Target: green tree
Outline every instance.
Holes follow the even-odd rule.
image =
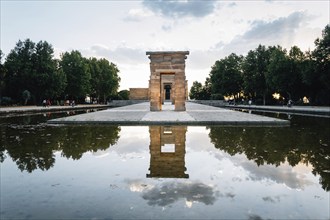
[[[270,58],[270,62],[268,67],[268,71],[266,75],[266,81],[272,91],[273,92],[277,92],[281,94],[282,95],[287,95],[287,91],[289,96],[291,94],[289,90],[290,84],[289,85],[290,78],[288,73],[290,72],[289,68],[290,64],[286,54],[286,50],[281,48],[280,46],[276,46],[278,47],[273,47],[272,50]]]
[[[254,50],[249,51],[247,55],[244,59],[242,67],[243,71],[243,87],[244,93],[248,95],[252,98],[257,98],[260,96],[262,97],[264,106],[266,103],[266,97],[268,90],[265,77],[267,70],[269,62],[269,52],[265,46],[260,45]]]
[[[101,72],[101,78],[98,84],[99,85],[98,90],[99,96],[103,98],[103,101],[105,104],[107,97],[117,94],[117,91],[119,87],[120,77],[118,76],[119,70],[115,64],[109,62],[108,60],[104,59],[102,59],[98,60]]]
[[[242,65],[243,57],[233,53],[226,58],[216,61],[212,68],[210,74],[210,78],[212,94],[222,94],[228,96],[233,95],[237,98],[237,94],[241,92],[242,88]]]
[[[118,92],[118,99],[121,100],[129,100],[129,92],[130,94],[129,90],[122,90]]]
[[[119,87],[120,77],[118,76],[119,70],[115,64],[111,63],[107,60],[105,59],[101,59],[97,60],[96,58],[93,58],[89,59],[89,69],[91,76],[91,87],[92,95],[96,97],[99,101],[101,98],[104,103],[105,103],[108,97],[116,95]]]
[[[330,105],[330,25],[328,24],[325,28],[322,33],[322,38],[317,38],[314,43],[316,47],[312,53],[313,57],[314,57],[316,66],[315,65],[316,72],[315,73],[317,78],[319,88],[317,93],[315,102],[318,104],[326,105]]]
[[[35,43],[28,39],[23,42],[20,39],[13,50],[11,50],[7,57],[4,65],[7,70],[7,73],[5,79],[6,87],[5,94],[18,102],[21,100],[21,95],[23,91],[27,89],[32,92],[32,95],[34,95],[34,91],[33,87],[35,87],[33,78],[34,72],[34,61],[33,63],[34,57],[35,47]]]
[[[200,100],[200,95],[202,92],[203,88],[202,83],[198,82],[199,81],[194,81],[192,87],[191,87],[189,95],[190,99]]]
[[[268,66],[268,71],[266,75],[266,81],[270,88],[272,92],[278,92],[287,99],[293,99],[297,100],[301,95],[302,88],[301,71],[300,69],[303,58],[303,54],[298,47],[295,46],[291,48],[288,55],[286,50],[281,48],[280,46],[270,48],[271,52],[270,58],[270,62]]]
[[[291,79],[290,78],[291,85],[291,89],[290,87],[292,98],[295,100],[301,99],[302,101],[304,90],[304,85],[302,81],[302,71],[303,63],[305,59],[304,53],[296,46],[292,46],[289,52],[290,71],[289,69],[289,71]]]
[[[36,74],[35,79],[37,88],[36,89],[36,94],[38,102],[41,102],[41,98],[55,98],[60,96],[64,92],[66,85],[66,78],[63,72],[59,68],[59,61],[53,58],[54,54],[54,51],[52,47],[47,41],[41,41],[36,44],[35,53],[35,62],[34,66],[36,70],[35,72]]]
[[[88,67],[88,63],[87,59],[83,57],[79,51],[73,50],[74,51],[62,53],[60,64],[60,70],[65,74],[67,82],[67,86],[65,92],[65,93],[68,98],[80,100],[80,101],[85,99],[86,95],[90,94],[91,88],[90,82],[91,78],[90,70],[89,72]]]
[[[100,69],[98,60],[95,58],[90,58],[88,61],[88,65],[89,71],[91,75],[91,81],[90,79],[91,89],[90,96],[97,99],[99,103],[99,100],[100,96],[98,90],[99,92],[99,83],[101,79],[101,69]]]
[[[191,87],[189,95],[190,99],[201,100],[207,100],[211,99],[211,84],[210,79],[208,76],[205,81],[204,85],[203,85],[197,81],[194,81],[192,87]]]
[[[4,55],[1,49],[0,51],[0,104],[1,106],[2,99],[2,95],[3,91],[5,88],[5,80],[6,70],[3,64],[2,60]]]
[[[317,95],[319,92],[319,81],[317,71],[315,68],[317,65],[315,60],[314,59],[311,51],[307,51],[306,53],[305,51],[305,58],[301,64],[302,76],[302,82],[304,86],[305,95],[309,98],[310,103],[315,103],[315,100],[317,100]]]
[[[45,96],[47,97],[60,98],[63,94],[67,86],[67,80],[66,76],[63,71],[60,67],[59,62],[60,64],[60,60],[56,60],[58,59],[54,60],[54,63],[56,71],[54,73],[56,74],[51,74],[48,80],[48,89],[45,90]]]
[[[52,45],[45,41],[40,41],[36,44],[29,39],[28,39],[23,42],[19,40],[15,47],[8,55],[5,64],[6,69],[8,70],[8,74],[6,76],[6,85],[7,83],[6,93],[18,101],[21,100],[23,91],[28,90],[35,103],[40,103],[42,98],[53,98],[59,95],[63,92],[65,85],[65,77],[58,69],[58,62],[53,58],[54,52]]]
[[[206,77],[206,79],[203,86],[201,97],[202,100],[210,100],[211,98],[211,82],[209,77]]]
[[[41,41],[36,44],[35,48],[34,65],[35,72],[34,81],[35,89],[34,89],[37,102],[40,103],[43,98],[50,98],[50,99],[58,97],[63,93],[66,85],[66,80],[65,76],[63,72],[59,70],[58,65],[58,60],[54,59],[54,50],[52,46],[48,42],[44,41]]]

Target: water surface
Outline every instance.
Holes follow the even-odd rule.
[[[330,159],[330,136],[329,119],[325,118],[301,117],[295,116],[291,118],[291,127],[280,128],[264,127],[235,127],[213,126],[208,127],[186,126],[111,126],[107,125],[79,126],[59,126],[45,124],[46,119],[63,116],[54,114],[44,115],[4,118],[0,119],[1,140],[0,145],[1,175],[1,219],[131,219],[303,219],[329,219]]]

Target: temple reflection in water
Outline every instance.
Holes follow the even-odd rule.
[[[150,166],[149,168],[150,174],[145,175],[149,178],[189,178],[189,175],[185,173],[186,169],[185,164],[185,144],[187,128],[186,126],[149,126],[150,142]]]

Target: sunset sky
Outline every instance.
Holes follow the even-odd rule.
[[[120,89],[127,89],[133,87],[147,87],[149,78],[149,60],[146,55],[145,51],[178,50],[189,50],[190,54],[186,61],[186,76],[190,86],[194,80],[203,82],[208,75],[214,62],[233,53],[244,55],[250,50],[255,49],[260,43],[267,46],[278,45],[288,49],[295,44],[304,51],[314,48],[314,40],[321,35],[322,31],[330,21],[330,1],[211,1],[108,1],[68,1],[64,0],[52,1],[19,1],[1,0],[1,49],[6,56],[14,48],[17,41],[29,38],[35,42],[44,40],[53,45],[55,52],[55,57],[59,58],[62,52],[74,50],[78,50],[86,57],[92,57],[105,58],[116,64],[120,68],[121,85]]]

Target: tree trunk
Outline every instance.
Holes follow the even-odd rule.
[[[266,94],[264,92],[263,97],[263,104],[265,107],[266,103]]]

